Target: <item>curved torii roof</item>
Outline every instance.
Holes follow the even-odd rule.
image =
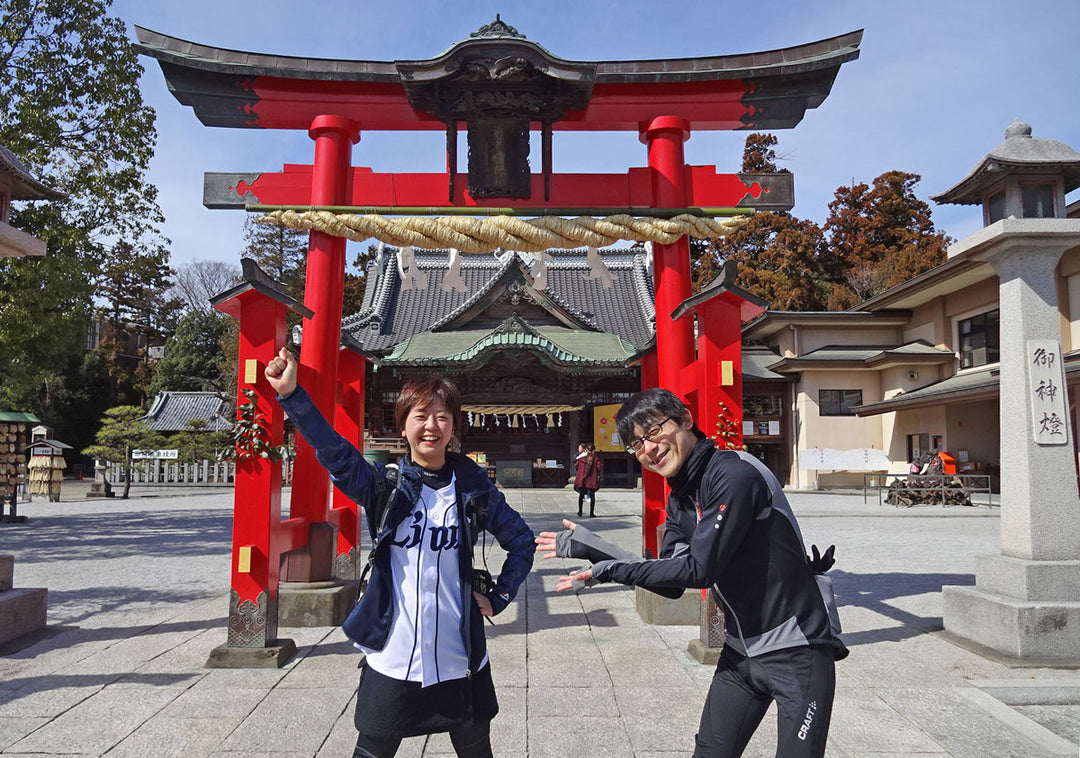
[[[171,91],[182,104],[191,106],[202,123],[209,126],[307,130],[315,117],[330,112],[360,122],[365,130],[443,130],[445,125],[416,93],[423,83],[459,74],[462,59],[529,60],[565,95],[564,112],[552,125],[555,130],[596,131],[636,131],[653,117],[677,115],[688,120],[694,130],[778,129],[794,127],[810,109],[823,103],[842,64],[858,57],[862,30],[798,46],[746,54],[671,59],[582,62],[560,59],[498,20],[434,58],[424,61],[368,61],[290,57],[223,49],[178,39],[137,26],[138,51],[158,60]]]

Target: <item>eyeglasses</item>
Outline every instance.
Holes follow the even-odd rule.
[[[636,455],[642,448],[646,442],[653,441],[656,437],[662,433],[663,427],[667,422],[675,420],[674,417],[669,416],[662,421],[651,426],[638,438],[632,440],[625,446],[625,450],[632,455]]]

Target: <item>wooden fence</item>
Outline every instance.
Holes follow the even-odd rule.
[[[196,486],[227,486],[233,484],[235,471],[235,463],[231,461],[213,462],[206,460],[194,463],[183,463],[176,461],[155,459],[137,462],[131,473],[131,481],[134,486],[139,484],[162,486],[173,485]],[[124,482],[123,467],[107,464],[106,477],[111,484],[118,485]],[[283,485],[290,485],[292,480],[293,460],[287,459],[282,461]]]

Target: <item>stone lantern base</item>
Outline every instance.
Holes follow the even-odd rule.
[[[1080,561],[1040,561],[1024,560],[1001,555],[980,556],[976,564],[976,586],[948,586],[943,588],[945,636],[958,644],[989,653],[1007,665],[1022,666],[1080,666]]]

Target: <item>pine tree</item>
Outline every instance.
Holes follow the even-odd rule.
[[[140,408],[133,406],[119,406],[106,410],[101,420],[101,426],[95,437],[95,443],[81,452],[85,455],[110,463],[115,467],[119,466],[124,473],[125,484],[121,498],[127,499],[129,495],[133,466],[133,452],[137,450],[158,448],[163,442],[162,436],[149,428],[147,424],[141,420],[144,414]]]

